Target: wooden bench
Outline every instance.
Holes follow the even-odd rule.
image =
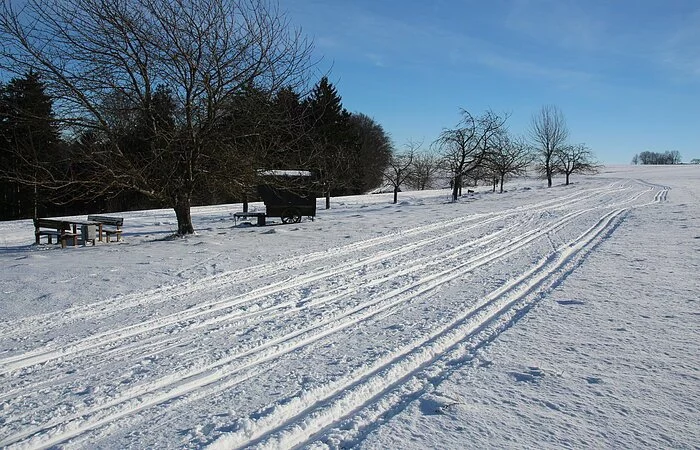
[[[257,226],[264,226],[266,223],[266,213],[262,212],[235,212],[234,215],[234,224],[236,224],[238,219],[243,219],[251,217],[257,217]]]
[[[71,223],[67,221],[51,219],[34,218],[35,236],[36,244],[40,244],[40,236],[47,236],[48,243],[52,244],[53,237],[56,237],[56,244],[60,243],[62,248],[66,248],[68,239],[73,239],[73,246],[77,246],[78,234],[73,232]]]
[[[88,215],[87,220],[91,222],[98,222],[98,226],[99,240],[102,241],[102,233],[104,233],[106,237],[106,241],[110,243],[110,236],[116,235],[116,240],[120,242],[123,222],[123,217],[118,217],[95,215]]]

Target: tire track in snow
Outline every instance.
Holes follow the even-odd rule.
[[[290,448],[306,443],[315,435],[329,432],[331,427],[339,423],[342,419],[363,409],[376,409],[368,421],[358,420],[345,428],[360,430],[397,405],[403,398],[414,396],[428,384],[430,377],[419,376],[441,358],[457,361],[463,354],[450,358],[450,352],[500,319],[509,320],[508,313],[515,314],[512,308],[519,302],[538,289],[544,289],[563,279],[556,274],[589,247],[593,247],[597,241],[628,210],[620,209],[606,214],[592,227],[583,234],[544,259],[517,279],[494,291],[481,301],[435,332],[374,364],[341,380],[304,393],[287,404],[279,406],[265,416],[250,421],[238,431],[224,434],[211,445],[212,449],[230,449],[251,446],[266,448]],[[387,399],[393,391],[403,391],[400,395]]]
[[[409,285],[390,291],[378,299],[364,303],[337,317],[296,332],[288,334],[242,353],[227,358],[222,362],[191,372],[173,374],[150,386],[143,385],[126,392],[116,399],[98,407],[61,420],[40,429],[27,430],[23,433],[7,438],[3,443],[15,443],[26,438],[38,445],[45,445],[40,435],[48,433],[53,436],[48,445],[55,444],[148,407],[165,402],[216,383],[215,390],[231,387],[230,382],[219,383],[234,374],[288,354],[296,350],[394,307],[398,307],[407,300],[427,292],[468,272],[521,248],[591,209],[569,213],[560,220],[541,229],[528,232],[481,256],[473,258],[461,265],[423,278]],[[235,364],[241,359],[254,354],[258,356],[243,365]],[[36,434],[39,441],[30,439]],[[71,430],[62,434],[59,430]],[[208,391],[202,395],[211,395]]]

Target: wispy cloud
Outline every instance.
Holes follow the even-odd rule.
[[[588,1],[584,2],[573,0],[513,0],[506,11],[504,22],[505,28],[523,37],[539,42],[547,43],[548,46],[564,48],[576,51],[597,51],[608,42],[608,25],[602,16],[600,8],[596,8],[595,2]]]
[[[508,43],[509,36],[499,32],[495,27],[506,27],[502,22],[484,25],[495,33],[490,36],[480,35],[478,30],[472,30],[466,26],[462,29],[445,28],[422,17],[400,19],[372,12],[355,4],[328,2],[322,5],[316,4],[310,14],[318,15],[314,21],[317,46],[335,57],[366,62],[376,67],[409,70],[448,70],[468,72],[476,67],[486,68],[510,76],[525,78],[539,78],[552,81],[563,87],[571,87],[591,80],[595,76],[583,70],[560,67],[559,61],[548,61],[538,52],[523,52]],[[492,39],[494,35],[504,39]]]
[[[482,64],[491,68],[496,69],[516,77],[533,78],[555,82],[559,88],[570,89],[595,80],[597,79],[596,75],[585,71],[571,70],[551,65],[546,63],[542,63],[505,57],[494,54],[485,54],[480,56],[479,61]]]

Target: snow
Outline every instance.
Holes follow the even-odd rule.
[[[273,218],[265,228],[232,222],[240,204],[193,208],[196,235],[183,240],[170,237],[177,228],[172,210],[124,212],[124,242],[64,249],[54,245],[33,245],[32,221],[0,222],[0,448],[291,448],[470,448],[652,447],[695,448],[700,442],[700,371],[699,367],[700,166],[651,167],[607,167],[599,175],[574,178],[574,184],[546,189],[541,180],[514,180],[500,196],[483,187],[451,204],[448,191],[402,192],[395,206],[389,194],[336,198],[326,211],[320,198],[317,218],[286,226]]]
[[[262,176],[277,176],[286,177],[284,176],[291,177],[309,177],[313,176],[312,172],[308,171],[296,170],[266,170],[259,173]]]

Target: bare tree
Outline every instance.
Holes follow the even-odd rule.
[[[539,159],[539,168],[542,173],[547,179],[548,183],[548,187],[552,187],[552,179],[553,175],[556,171],[556,153],[565,146],[569,133],[563,113],[555,105],[546,105],[541,108],[541,110],[532,117],[529,133],[530,133],[530,139],[534,142]]]
[[[422,143],[413,143],[412,146],[415,152],[413,160],[413,165],[409,179],[406,180],[406,185],[417,190],[423,190],[433,188],[435,183],[435,178],[440,169],[440,158],[430,151],[426,152],[421,150]]]
[[[576,173],[582,174],[589,173],[596,173],[599,166],[595,159],[593,154],[585,144],[578,144],[565,146],[559,149],[555,155],[557,162],[556,171],[565,175],[566,179],[565,185],[569,185],[570,175]]]
[[[464,178],[483,164],[487,155],[493,144],[493,140],[497,133],[504,129],[508,115],[501,116],[489,110],[481,116],[475,117],[466,110],[461,110],[462,118],[455,129],[444,129],[434,144],[442,156],[445,169],[449,170],[452,176],[452,198],[455,202],[459,196]]]
[[[498,136],[497,143],[489,154],[488,159],[488,166],[494,178],[494,191],[497,181],[500,185],[500,193],[502,193],[505,179],[510,176],[516,176],[526,173],[527,169],[533,161],[533,156],[529,147],[524,138],[512,138],[507,133],[503,133]]]
[[[416,149],[418,145],[410,141],[406,146],[406,150],[399,154],[393,154],[385,171],[385,179],[393,188],[393,203],[396,204],[398,200],[398,193],[401,187],[412,175],[413,162],[415,157]]]
[[[226,132],[224,108],[241,89],[250,85],[271,94],[283,86],[302,82],[310,63],[311,44],[297,30],[293,30],[276,3],[264,0],[29,0],[24,1],[0,0],[0,69],[19,75],[31,68],[40,75],[55,102],[56,116],[68,136],[91,136],[73,145],[82,169],[52,174],[46,186],[73,198],[133,191],[173,207],[178,220],[178,235],[194,232],[190,214],[193,194],[199,186],[217,176],[232,177],[241,172],[235,161],[244,149],[237,145],[237,139]],[[147,130],[145,144],[136,150],[125,142],[120,125],[125,122],[138,124]],[[165,89],[172,108],[166,121],[159,119],[154,102],[158,85]]]

